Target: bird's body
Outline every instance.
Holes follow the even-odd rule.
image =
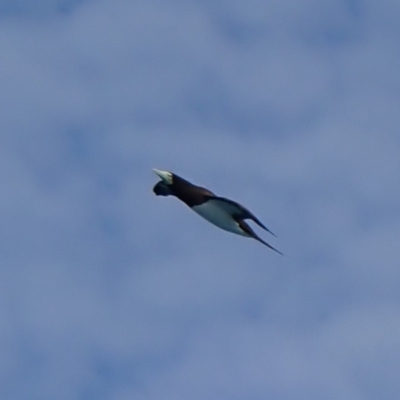
[[[208,201],[203,204],[192,207],[192,210],[205,219],[211,223],[224,230],[237,234],[244,236],[248,236],[240,227],[235,219],[232,218],[230,214],[229,214],[219,207],[218,203],[212,201]]]
[[[222,229],[242,236],[254,238],[278,253],[282,254],[277,250],[259,237],[245,221],[245,219],[251,219],[257,224],[265,230],[273,234],[270,230],[263,225],[251,212],[239,204],[229,199],[217,196],[209,190],[199,186],[194,185],[177,175],[167,171],[161,171],[154,169],[154,172],[162,179],[153,188],[154,194],[165,196],[171,195],[177,197],[199,215],[216,226]]]

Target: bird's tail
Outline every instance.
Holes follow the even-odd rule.
[[[282,253],[278,250],[266,242],[256,235],[254,235],[253,238],[257,240],[266,246],[278,253],[282,255],[284,254]]]
[[[240,227],[248,236],[253,238],[260,242],[271,249],[280,254],[283,255],[280,251],[276,249],[272,246],[270,245],[258,236],[248,224],[243,220],[239,220],[238,223]]]

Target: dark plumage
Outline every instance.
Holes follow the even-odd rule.
[[[167,184],[166,185],[163,181],[159,181],[153,188],[153,192],[158,196],[165,196],[172,195],[171,191]]]

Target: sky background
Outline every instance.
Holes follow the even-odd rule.
[[[214,400],[398,400],[400,392],[400,132],[400,2],[396,0],[267,0],[138,1],[118,0],[0,0],[0,8],[0,298],[0,398],[6,400]],[[151,189],[157,181],[153,167],[173,172],[245,205],[279,237],[256,229],[261,236],[284,253],[283,257],[258,243],[214,228],[174,198],[155,197]]]

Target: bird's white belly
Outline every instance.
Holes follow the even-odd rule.
[[[205,203],[197,206],[193,206],[192,209],[199,215],[211,223],[224,230],[237,234],[244,236],[248,236],[240,227],[236,221],[230,215],[220,208],[214,204],[205,202]]]

